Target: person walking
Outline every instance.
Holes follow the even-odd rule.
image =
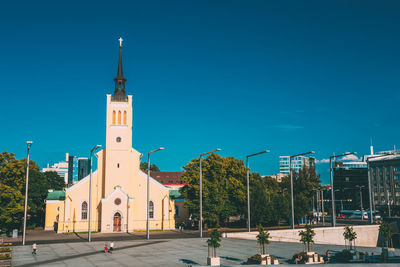
[[[36,255],[37,253],[37,245],[35,242],[32,246],[32,255]]]
[[[329,263],[330,261],[330,253],[329,248],[326,252],[326,263]]]
[[[114,241],[111,241],[109,251],[109,253],[112,253],[114,249]]]
[[[104,248],[104,253],[107,253],[108,251],[108,245],[109,244],[105,243]]]
[[[369,256],[368,252],[365,252],[364,256],[363,257],[363,261],[364,263],[368,263],[369,261]]]

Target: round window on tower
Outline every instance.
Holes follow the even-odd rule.
[[[117,143],[121,142],[122,138],[121,140],[121,137],[117,137],[116,140],[116,142],[119,142]]]
[[[121,203],[121,199],[120,198],[116,198],[114,201],[115,205],[120,205]]]

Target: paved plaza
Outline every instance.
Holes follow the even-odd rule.
[[[103,252],[104,241],[86,242],[78,242],[43,244],[39,245],[37,255],[31,255],[31,245],[23,246],[14,246],[12,266],[28,267],[29,266],[70,266],[74,267],[83,266],[178,266],[199,265],[206,265],[207,249],[206,242],[207,238],[183,238],[181,239],[128,240],[120,241],[115,242],[115,251],[111,254]],[[246,261],[249,256],[256,254],[257,250],[256,241],[227,238],[223,238],[220,250],[221,264],[226,266],[239,265]],[[303,247],[301,243],[294,243],[272,242],[269,246],[269,253],[275,256],[283,263],[290,258],[297,252],[302,251]],[[327,249],[334,250],[340,250],[344,248],[343,246],[328,245],[315,245],[314,249],[317,253],[324,254]],[[369,253],[380,254],[381,248],[357,248],[361,251],[368,251]]]

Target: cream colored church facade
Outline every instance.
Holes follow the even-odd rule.
[[[91,183],[91,230],[103,232],[129,232],[146,229],[147,174],[140,170],[141,153],[132,148],[132,123],[133,119],[132,100],[132,95],[125,95],[125,80],[122,70],[121,44],[120,51],[117,77],[115,79],[115,90],[113,95],[107,95],[106,136],[106,147],[96,154],[98,161],[98,169],[93,172],[90,184],[90,175],[63,191],[50,192],[46,202],[45,230],[55,230],[59,233],[66,232],[77,232],[88,231],[89,219],[89,187]],[[174,200],[169,198],[170,189],[150,177],[149,212],[149,229],[175,229],[175,222],[174,218],[175,210]]]

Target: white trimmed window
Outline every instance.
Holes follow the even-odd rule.
[[[149,218],[153,219],[154,217],[154,205],[153,201],[149,201]]]
[[[87,220],[88,214],[88,205],[86,201],[84,201],[81,205],[81,219],[83,220]]]

